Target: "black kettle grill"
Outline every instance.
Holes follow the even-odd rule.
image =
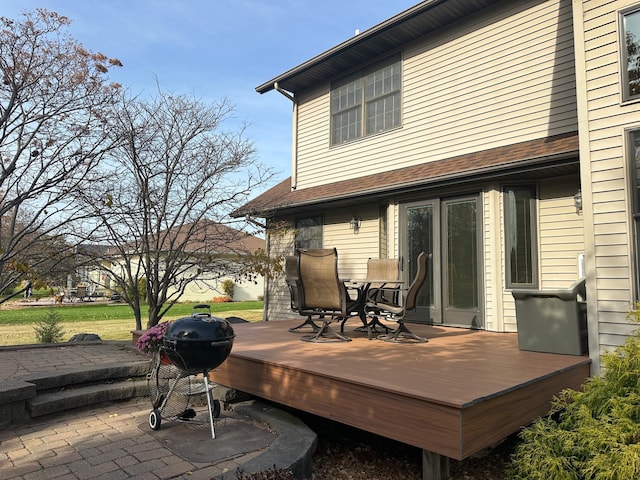
[[[192,316],[180,318],[172,322],[164,336],[163,341],[164,352],[172,363],[181,370],[190,374],[203,373],[214,369],[223,363],[231,352],[235,336],[231,324],[225,319],[211,316],[210,313],[198,313],[194,312]],[[208,305],[195,305],[194,310],[200,308],[208,307]]]
[[[188,396],[192,391],[188,377],[202,373],[204,384],[204,393],[206,393],[212,438],[215,439],[214,418],[220,415],[220,402],[212,399],[211,390],[213,386],[209,385],[208,373],[223,363],[230,354],[235,336],[233,329],[229,321],[222,318],[211,316],[209,305],[201,304],[193,307],[192,315],[175,320],[169,326],[163,337],[163,346],[148,376],[150,388],[154,393],[152,400],[153,409],[149,416],[149,426],[155,430],[160,429],[162,414],[173,411],[168,402],[172,394],[185,397],[182,385],[186,383],[187,399],[186,403],[180,403],[180,407],[184,406],[184,412],[177,415],[177,419],[188,420],[195,414],[192,409],[187,410]],[[168,359],[169,365],[176,373],[166,386],[160,385],[162,357]],[[175,411],[181,411],[183,408],[179,408]]]

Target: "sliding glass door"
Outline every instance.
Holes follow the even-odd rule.
[[[406,269],[405,280],[410,281],[415,274],[417,256],[421,250],[432,254],[426,282],[418,298],[418,309],[412,320],[437,324],[483,328],[481,293],[481,235],[480,196],[474,195],[465,197],[437,199],[401,205],[400,214],[401,251]]]

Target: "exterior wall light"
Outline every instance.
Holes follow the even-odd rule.
[[[353,216],[349,222],[349,226],[351,230],[352,229],[354,233],[358,233],[361,224],[361,220],[357,217]]]
[[[576,213],[578,213],[582,212],[583,205],[582,201],[582,197],[581,190],[577,190],[579,191],[574,195],[573,200],[574,198],[574,204],[576,209]]]

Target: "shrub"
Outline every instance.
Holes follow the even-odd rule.
[[[593,479],[612,480],[623,480],[640,477],[640,335],[637,331],[621,346],[602,355],[603,376],[589,378],[580,392],[569,389],[563,391],[554,401],[549,416],[538,420],[520,433],[522,442],[517,448],[508,473],[510,479],[540,480],[544,479],[569,480]],[[639,319],[638,306],[629,316],[633,319]]]
[[[293,480],[296,478],[290,470],[280,469],[275,466],[265,471],[256,473],[249,474],[245,474],[244,470],[240,467],[236,472],[236,479],[239,480]]]
[[[61,320],[59,312],[52,309],[50,309],[44,319],[40,320],[34,327],[36,338],[39,343],[57,343],[61,341],[64,334],[64,330],[60,324]]]
[[[234,290],[234,284],[233,280],[229,279],[227,279],[222,282],[222,290],[225,295],[231,298],[233,298]]]
[[[146,277],[140,277],[137,281],[137,293],[139,297],[141,302],[146,304],[147,300],[147,284]],[[112,289],[112,293],[118,296],[118,300],[124,298],[124,291],[119,284]],[[133,298],[134,291],[131,285],[127,284],[126,289],[129,298]]]

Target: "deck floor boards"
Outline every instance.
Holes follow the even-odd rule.
[[[430,339],[422,344],[397,344],[367,339],[366,334],[352,331],[357,323],[349,321],[344,330],[353,340],[349,342],[316,344],[300,341],[301,333],[289,333],[287,329],[301,322],[297,319],[233,325],[236,336],[231,355],[212,375],[214,381],[248,393],[392,438],[452,458],[462,459],[509,435],[547,411],[552,397],[564,388],[578,388],[588,376],[590,362],[587,356],[561,355],[518,350],[517,334],[409,324],[411,330]]]

